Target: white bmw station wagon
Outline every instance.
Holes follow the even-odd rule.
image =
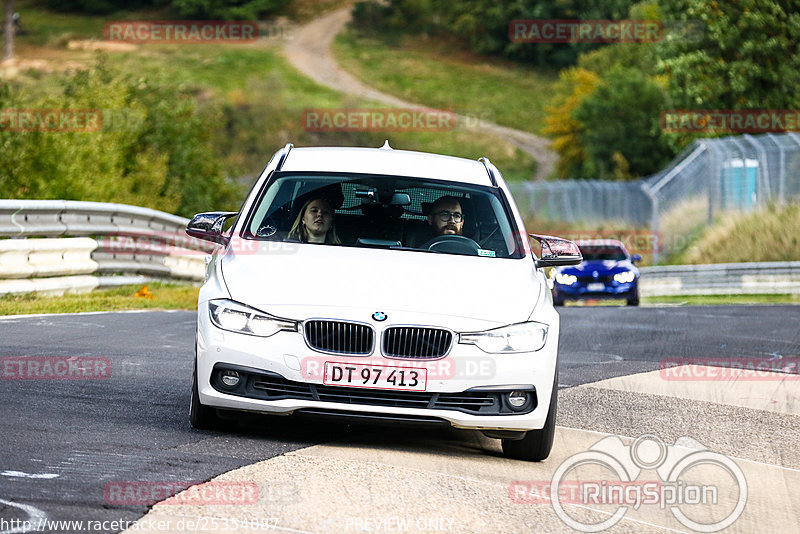
[[[503,451],[510,457],[537,461],[547,458],[553,444],[557,399],[557,356],[559,321],[542,267],[581,263],[580,250],[569,240],[533,235],[541,245],[541,258],[535,255],[521,217],[499,171],[485,158],[474,160],[392,149],[387,143],[381,148],[295,148],[290,144],[278,151],[258,178],[238,213],[214,212],[197,214],[188,225],[187,234],[220,244],[209,260],[205,282],[199,294],[195,367],[189,418],[195,428],[215,428],[221,415],[236,412],[339,418],[348,421],[442,425],[477,430],[502,441]]]

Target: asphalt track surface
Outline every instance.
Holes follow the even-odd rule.
[[[187,408],[191,377],[195,312],[143,312],[0,318],[0,357],[53,356],[109,358],[112,371],[106,380],[1,380],[0,390],[0,520],[26,519],[43,513],[50,520],[136,520],[149,510],[146,504],[124,506],[108,501],[103,489],[110,483],[129,481],[170,482],[184,486],[211,478],[221,473],[316,444],[334,441],[358,443],[366,434],[386,433],[388,440],[421,440],[429,431],[405,431],[398,435],[390,429],[343,428],[332,425],[310,425],[273,418],[255,418],[240,423],[225,433],[194,431],[187,422]],[[800,356],[800,306],[717,306],[705,307],[628,308],[624,307],[568,307],[561,310],[560,383],[563,393],[575,386],[658,369],[662,360],[672,358],[749,358],[771,360]],[[589,389],[571,397],[562,394],[558,425],[636,436],[639,424],[657,417],[657,405],[641,405],[641,413],[586,417],[599,402]],[[732,425],[752,424],[752,441],[770,430],[752,421],[733,421]],[[748,456],[761,458],[762,451],[755,450]]]

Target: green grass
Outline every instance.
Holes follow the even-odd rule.
[[[800,304],[800,295],[794,294],[739,294],[735,295],[690,295],[676,296],[642,297],[641,302],[645,304],[701,305],[728,305],[751,304]]]
[[[248,44],[140,45],[133,51],[102,51],[68,50],[65,45],[69,39],[80,38],[102,39],[102,28],[107,20],[154,18],[155,12],[132,12],[104,17],[85,17],[46,12],[31,2],[23,2],[23,25],[29,33],[19,38],[18,57],[49,61],[49,67],[43,71],[34,69],[24,70],[12,80],[19,93],[34,97],[47,96],[59,90],[55,79],[66,74],[57,72],[59,64],[77,63],[90,69],[100,54],[110,65],[130,74],[190,88],[200,102],[206,105],[226,106],[228,114],[209,126],[217,131],[221,156],[231,176],[254,174],[261,170],[271,154],[289,141],[298,146],[381,146],[386,138],[394,148],[439,153],[474,159],[487,155],[509,180],[529,179],[535,171],[536,163],[531,157],[504,140],[485,135],[475,130],[461,130],[438,132],[306,132],[302,123],[303,110],[310,108],[385,108],[385,105],[355,99],[318,85],[294,69],[281,55],[279,39]]]
[[[352,30],[338,35],[334,43],[334,53],[342,66],[362,81],[392,95],[433,107],[451,109],[469,116],[481,116],[499,124],[538,134],[544,125],[545,107],[558,74],[514,64],[500,59],[471,55],[460,50],[454,45],[432,39],[417,36],[401,38],[372,38],[357,36]]]
[[[136,297],[135,293],[143,286],[123,286],[111,289],[103,289],[81,294],[66,294],[62,296],[45,296],[33,294],[15,295],[6,295],[0,298],[0,316],[4,315],[83,312],[149,309],[178,309],[191,310],[196,309],[199,288],[194,286],[159,283],[148,283],[147,287],[153,298]]]
[[[731,213],[720,216],[716,223],[702,231],[696,239],[676,260],[682,263],[693,264],[782,261],[800,260],[800,202],[796,201],[784,204],[772,204],[744,213]]]
[[[739,294],[735,295],[689,295],[646,297],[640,298],[640,303],[645,306],[669,305],[676,306],[703,306],[726,305],[765,304],[800,304],[800,295],[794,294]],[[626,306],[625,299],[603,299],[589,302],[585,301],[566,301],[564,306],[601,306],[605,307],[618,306]]]

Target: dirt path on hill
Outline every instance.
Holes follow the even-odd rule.
[[[391,106],[404,107],[419,107],[421,104],[409,102],[367,86],[338,65],[331,50],[332,41],[349,20],[351,7],[347,6],[328,13],[299,27],[284,48],[285,56],[299,71],[320,84],[355,97],[377,101]],[[549,140],[533,134],[481,120],[478,127],[485,132],[507,140],[530,155],[538,162],[537,170],[532,179],[543,180],[554,171],[557,156],[549,147]],[[462,124],[468,121],[467,117],[457,116],[458,123]]]

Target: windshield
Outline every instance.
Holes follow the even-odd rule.
[[[584,261],[622,261],[627,259],[627,254],[623,249],[617,246],[601,245],[603,246],[596,246],[579,245]]]
[[[289,241],[351,247],[374,248],[459,254],[496,258],[520,258],[525,254],[498,190],[488,187],[407,177],[364,175],[342,175],[314,173],[277,173],[254,205],[242,236],[253,239]]]

